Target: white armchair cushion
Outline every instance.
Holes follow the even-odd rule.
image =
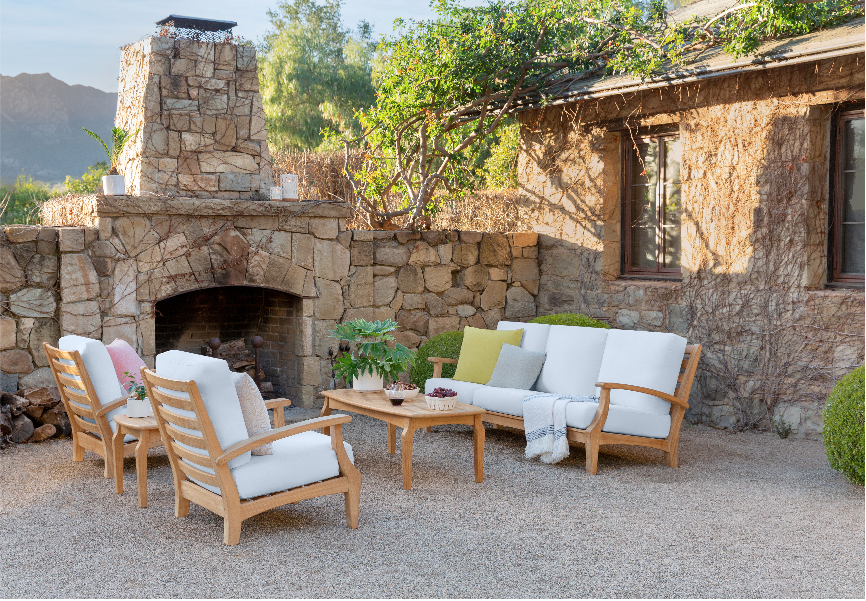
[[[497,326],[497,330],[506,330],[523,329],[523,336],[520,344],[520,348],[535,352],[545,352],[548,336],[551,326],[548,324],[539,324],[505,321],[500,321]]]
[[[687,340],[675,334],[624,330],[609,330],[597,382],[626,384],[648,388],[673,395],[675,391]],[[642,393],[622,390],[611,390],[611,406],[616,405],[628,407],[639,412],[661,414],[670,414],[670,402]]]
[[[670,414],[645,413],[636,411],[620,405],[610,405],[608,415],[603,428],[603,432],[662,439],[667,437],[670,431],[671,419]],[[573,428],[586,429],[590,424],[598,409],[598,404],[589,402],[571,402],[566,405],[566,425]]]
[[[523,401],[528,395],[537,394],[535,391],[510,388],[502,388],[485,386],[475,392],[473,399],[473,404],[488,411],[507,414],[519,417],[523,417]]]
[[[69,335],[59,338],[58,347],[62,350],[79,352],[100,404],[104,406],[119,398],[127,396],[118,381],[112,360],[105,346],[101,341],[74,335]],[[117,430],[117,426],[113,419],[115,415],[126,413],[126,406],[123,405],[105,414],[113,431]],[[71,361],[61,360],[61,363],[71,364]],[[71,400],[75,404],[81,406],[81,404]]]
[[[200,393],[220,446],[225,449],[234,444],[249,439],[238,397],[231,377],[231,373],[225,360],[174,350],[156,355],[156,373],[162,377],[175,380],[195,381]],[[249,462],[251,455],[249,451],[228,462],[229,467],[234,469]],[[168,391],[172,395],[181,396],[178,391]],[[176,410],[180,414],[184,414],[183,410]]]
[[[231,472],[241,498],[246,499],[296,488],[338,476],[339,468],[336,453],[331,446],[331,438],[316,432],[308,431],[274,441],[272,455],[253,456],[250,461]],[[220,494],[219,488],[197,481],[196,483],[213,492]],[[354,463],[353,451],[351,445],[344,441],[344,446],[350,459]],[[208,472],[213,473],[212,469],[202,468]]]
[[[599,371],[609,330],[600,328],[590,328],[573,326],[553,325],[550,329],[546,349],[546,360],[534,387],[536,391],[582,396],[591,396],[597,394],[595,384],[598,380]]]
[[[431,392],[438,387],[454,390],[457,394],[457,401],[466,404],[473,404],[473,397],[476,391],[484,387],[484,385],[475,383],[455,380],[448,378],[429,378],[425,384],[425,394]]]

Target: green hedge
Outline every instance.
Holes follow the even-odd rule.
[[[410,375],[411,382],[416,385],[423,391],[425,381],[433,376],[434,365],[427,360],[428,357],[438,357],[458,359],[463,340],[463,332],[459,331],[443,332],[431,338],[419,347]],[[452,378],[456,369],[456,364],[443,364],[442,377]]]
[[[861,366],[842,378],[828,397],[823,413],[823,434],[827,458],[831,467],[840,472],[853,482],[864,485],[864,393],[864,367]]]
[[[542,316],[536,318],[530,321],[530,323],[535,323],[555,325],[561,325],[587,327],[610,329],[610,325],[582,314],[576,313],[562,313],[557,314]]]

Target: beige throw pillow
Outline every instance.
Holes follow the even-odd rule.
[[[272,429],[267,409],[261,394],[252,378],[245,373],[232,372],[231,374],[240,403],[244,421],[249,438]],[[273,455],[272,443],[268,443],[255,448],[251,451],[252,455]]]

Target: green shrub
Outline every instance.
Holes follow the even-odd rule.
[[[861,366],[845,376],[838,382],[828,397],[823,413],[823,434],[827,458],[831,467],[840,472],[853,482],[864,485],[864,367]]]
[[[431,338],[418,348],[416,359],[410,374],[411,382],[416,385],[422,390],[427,379],[433,377],[434,364],[427,361],[427,357],[438,357],[458,359],[463,340],[463,332],[459,331],[443,332]],[[443,364],[442,377],[452,378],[456,369],[456,364]]]
[[[610,329],[610,325],[582,314],[576,313],[562,313],[557,314],[542,316],[536,318],[530,321],[530,323],[535,323],[555,325],[561,325],[587,327]]]

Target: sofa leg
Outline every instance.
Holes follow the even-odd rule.
[[[600,445],[595,441],[592,440],[585,444],[586,456],[586,472],[591,475],[597,475],[597,468],[599,448]]]
[[[224,520],[224,545],[237,545],[239,541],[241,526],[241,519],[225,517]]]
[[[675,448],[669,452],[665,452],[665,464],[672,468],[678,468],[678,462],[677,449]]]

